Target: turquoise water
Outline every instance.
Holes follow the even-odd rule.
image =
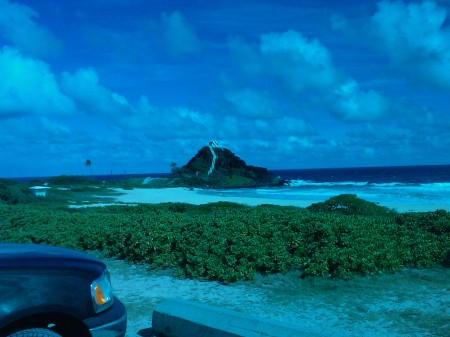
[[[325,169],[307,170],[289,170],[273,171],[287,181],[285,186],[273,188],[266,188],[226,190],[219,191],[223,196],[250,197],[289,200],[309,200],[315,202],[325,201],[331,197],[341,194],[355,194],[360,198],[388,207],[396,208],[397,204],[411,205],[411,208],[422,207],[433,209],[445,209],[450,210],[450,166],[446,165],[436,166],[390,167],[370,168]]]
[[[450,207],[450,183],[442,183],[410,185],[388,184],[367,184],[363,185],[351,184],[333,184],[335,185],[304,183],[306,182],[291,181],[289,185],[278,188],[256,188],[258,189],[221,190],[220,193],[225,196],[265,198],[287,200],[309,200],[317,202],[324,201],[334,196],[341,194],[356,194],[359,198],[389,207],[393,207],[398,204],[427,206],[425,205],[440,205],[448,207],[436,207],[439,208],[445,208]]]

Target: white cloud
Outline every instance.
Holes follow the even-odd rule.
[[[290,146],[293,144],[301,146],[303,148],[313,148],[314,144],[312,144],[310,139],[306,138],[301,138],[294,136],[290,136],[292,137],[289,137],[286,143],[289,144],[286,146]]]
[[[269,118],[279,115],[279,108],[274,100],[267,94],[262,94],[254,90],[246,88],[248,89],[230,91],[225,94],[225,99],[230,103],[232,107],[239,115],[248,117]]]
[[[123,116],[131,113],[132,108],[124,97],[107,89],[100,84],[96,72],[91,68],[83,68],[72,74],[64,72],[61,77],[61,87],[64,93],[75,101],[81,110],[89,114],[108,117]]]
[[[24,51],[33,55],[41,56],[56,53],[60,48],[60,43],[49,30],[37,23],[38,13],[28,6],[6,0],[0,0],[0,35],[10,43]]]
[[[61,92],[58,84],[54,76],[46,63],[29,57],[23,56],[18,50],[4,46],[0,51],[0,72],[1,76],[0,85],[0,115],[8,117],[16,117],[20,115],[33,114],[51,115],[52,114],[68,114],[73,113],[75,109],[72,101]]]
[[[163,34],[169,54],[173,56],[181,56],[187,54],[192,54],[198,52],[200,49],[200,42],[193,27],[187,23],[181,13],[175,11],[170,14],[163,13],[162,20],[164,30]]]
[[[174,114],[171,121],[172,125],[178,125],[185,133],[185,127],[191,126],[197,129],[206,131],[213,126],[214,121],[212,116],[207,114],[202,114],[197,111],[183,107],[177,107],[171,109],[171,113]]]
[[[332,93],[330,106],[332,113],[342,120],[350,122],[354,122],[371,121],[383,116],[388,111],[389,105],[388,101],[383,96],[376,92],[371,90],[366,92],[365,91],[361,91],[356,81],[352,80],[349,80],[336,88]]]
[[[378,4],[378,10],[372,18],[371,23],[373,31],[377,37],[381,46],[387,53],[393,64],[402,70],[406,74],[440,87],[450,89],[450,28],[446,25],[447,9],[438,6],[432,1],[425,1],[421,3],[413,3],[407,4],[401,1],[393,2],[383,1]]]
[[[362,90],[356,80],[337,70],[333,64],[331,54],[327,48],[318,40],[309,40],[297,31],[291,30],[281,34],[275,33],[262,35],[258,49],[238,39],[234,39],[230,47],[241,63],[241,69],[247,74],[260,77],[263,82],[274,78],[284,83],[286,88],[295,95],[296,99],[305,99],[304,93],[319,95],[320,99],[316,103],[327,109],[337,118],[347,122],[361,122],[375,120],[387,114],[391,106],[386,98],[382,94],[372,90]],[[227,92],[226,101],[233,103],[235,109],[243,115],[256,118],[267,118],[276,116],[264,112],[269,112],[276,102],[272,102],[267,95],[257,95],[251,88],[244,91]],[[288,93],[284,97],[291,97]],[[248,69],[254,69],[250,73]]]
[[[266,62],[267,62],[266,71],[275,74],[285,81],[293,90],[300,91],[311,88],[320,89],[328,87],[336,82],[337,78],[337,73],[332,65],[331,56],[327,48],[321,44],[319,40],[307,40],[301,33],[291,30],[281,34],[273,33],[261,36],[260,51]]]

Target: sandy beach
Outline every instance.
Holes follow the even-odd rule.
[[[223,195],[220,191],[215,192],[210,190],[208,190],[205,195],[205,191],[201,189],[192,189],[180,187],[180,188],[145,189],[135,189],[131,190],[115,189],[114,190],[122,194],[115,197],[115,201],[127,203],[148,203],[152,204],[170,202],[177,202],[188,203],[198,205],[217,202],[231,202],[243,204],[251,206],[255,206],[263,204],[271,204],[283,206],[307,207],[315,201],[309,200],[285,200],[253,197],[235,197]]]
[[[132,203],[130,204],[143,203],[154,204],[158,203],[175,202],[188,203],[197,205],[218,202],[232,202],[252,206],[268,204],[283,206],[291,206],[304,208],[316,202],[328,200],[325,196],[322,200],[316,200],[300,199],[293,194],[292,198],[281,199],[262,197],[255,194],[251,196],[246,195],[245,197],[233,196],[228,195],[222,191],[216,190],[188,189],[190,188],[178,187],[180,188],[140,189],[126,190],[118,188],[113,190],[121,194],[114,197],[114,202],[123,203]],[[388,203],[384,203],[380,202],[380,205],[395,209],[399,212],[423,212],[434,211],[440,209],[450,211],[450,205],[442,204],[432,204]]]

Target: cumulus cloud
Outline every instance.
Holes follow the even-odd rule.
[[[356,80],[337,70],[333,64],[331,53],[319,40],[309,40],[299,32],[291,30],[283,33],[273,33],[262,35],[259,46],[256,47],[236,38],[230,43],[230,47],[241,63],[241,68],[244,73],[259,77],[269,77],[281,81],[289,91],[297,96],[306,93],[314,93],[321,97],[320,104],[327,109],[337,118],[347,122],[361,122],[375,120],[387,114],[390,108],[388,100],[380,93],[373,90],[365,90],[361,88]],[[234,104],[234,108],[243,115],[260,118],[271,116],[268,114],[264,115],[263,111],[273,111],[268,108],[273,107],[267,97],[265,101],[248,88],[246,91],[228,92],[225,99]]]
[[[232,108],[241,116],[265,118],[270,118],[279,115],[279,108],[276,102],[267,94],[263,94],[254,90],[246,88],[248,89],[230,91],[225,94],[225,99],[230,103]]]
[[[0,50],[0,72],[1,76],[0,85],[0,116],[7,117],[16,117],[21,115],[34,114],[46,115],[57,114],[63,115],[73,113],[75,109],[73,102],[61,92],[57,80],[46,63],[23,55],[17,50],[9,47],[5,47]]]
[[[75,101],[81,110],[92,115],[111,117],[126,115],[131,113],[132,108],[124,97],[111,91],[100,84],[96,72],[91,68],[81,68],[73,74],[66,72],[63,73],[61,77],[61,87],[64,93]]]
[[[213,116],[209,114],[204,114],[192,109],[187,108],[183,107],[175,107],[169,109],[165,115],[164,114],[165,119],[163,123],[169,122],[169,127],[181,133],[177,136],[182,136],[186,134],[192,137],[197,136],[203,135],[212,134],[215,125]]]
[[[361,91],[356,81],[352,80],[348,80],[348,81],[337,87],[333,92],[330,98],[331,102],[330,107],[332,112],[339,118],[345,121],[353,122],[370,121],[377,119],[385,114],[389,107],[388,101],[380,94],[374,91]]]
[[[36,22],[39,16],[38,13],[28,6],[6,0],[0,0],[0,36],[16,47],[30,54],[37,56],[51,55],[57,52],[60,48],[60,43],[50,31]]]
[[[297,31],[291,30],[280,34],[276,33],[266,34],[261,36],[260,50],[261,54],[267,63],[266,71],[275,74],[285,81],[290,87],[298,91],[301,91],[308,88],[326,88],[335,83],[337,79],[337,73],[332,65],[331,56],[327,48],[315,39],[310,41]]]
[[[378,11],[371,17],[371,24],[373,32],[378,39],[379,44],[387,53],[393,64],[409,75],[426,82],[450,90],[450,27],[446,25],[447,9],[438,6],[434,1],[425,1],[421,3],[413,3],[407,4],[401,1],[393,2],[383,1],[378,4]]]
[[[164,30],[163,34],[167,48],[169,54],[173,56],[179,56],[196,53],[200,50],[200,42],[193,27],[187,23],[181,13],[175,11],[170,14],[164,13],[161,18]]]

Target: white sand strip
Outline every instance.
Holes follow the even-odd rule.
[[[208,195],[199,193],[199,189],[191,189],[179,187],[179,188],[147,189],[135,189],[131,190],[115,189],[114,190],[123,194],[114,197],[116,202],[135,203],[147,203],[152,204],[170,202],[178,202],[198,205],[217,202],[232,202],[251,206],[255,206],[263,204],[270,204],[284,206],[306,207],[317,201],[293,199],[288,200],[253,197],[236,197],[220,195]]]

